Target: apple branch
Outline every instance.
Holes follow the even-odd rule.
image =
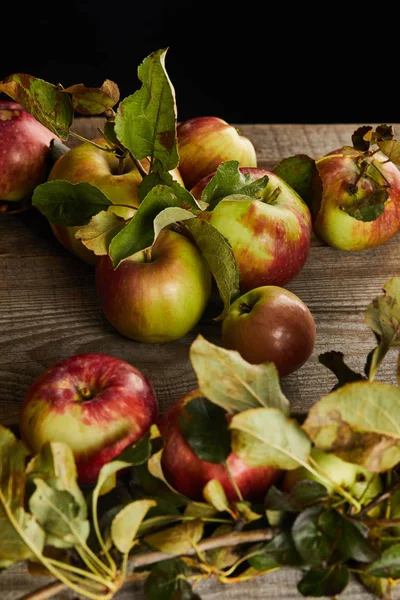
[[[256,543],[271,540],[276,534],[275,528],[266,528],[264,529],[256,529],[248,531],[236,531],[226,534],[206,539],[201,542],[186,552],[183,556],[192,556],[200,552],[204,552],[209,550],[231,546],[237,546],[243,544]],[[129,571],[142,567],[166,560],[171,559],[171,554],[160,551],[146,551],[130,557],[129,562]],[[47,585],[20,598],[20,600],[48,600],[57,594],[68,588],[63,582],[56,581]],[[128,579],[132,582],[132,577]]]

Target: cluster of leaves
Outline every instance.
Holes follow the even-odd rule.
[[[400,277],[387,281],[382,294],[373,300],[366,310],[366,321],[378,341],[366,360],[365,374],[358,374],[346,365],[340,352],[323,354],[319,360],[334,372],[339,382],[315,404],[303,420],[290,415],[290,405],[281,388],[277,370],[273,364],[250,365],[238,353],[215,346],[199,335],[191,346],[190,357],[201,394],[187,404],[187,414],[181,418],[180,431],[199,459],[227,466],[227,458],[232,451],[250,465],[275,467],[285,473],[301,467],[311,474],[288,490],[278,481],[267,490],[263,503],[244,500],[238,487],[236,500],[229,501],[220,482],[212,479],[204,488],[202,499],[192,500],[173,489],[162,469],[163,439],[155,424],[143,438],[101,469],[96,485],[80,489],[71,449],[62,443],[46,444],[36,456],[30,456],[23,442],[7,428],[0,427],[0,567],[6,568],[18,561],[27,560],[32,573],[47,573],[86,597],[95,600],[112,598],[127,580],[144,579],[144,591],[148,600],[199,600],[196,584],[211,576],[223,584],[247,580],[288,565],[301,571],[297,590],[304,596],[337,595],[345,589],[353,572],[378,596],[386,598],[400,576],[400,478],[397,471],[400,460],[400,387],[373,380],[386,352],[400,345]],[[379,492],[364,502],[365,490],[361,495],[338,484],[336,479],[319,467],[311,455],[315,447],[368,470],[383,482]]]

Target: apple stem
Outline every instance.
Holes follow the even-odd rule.
[[[241,303],[239,307],[242,313],[250,313],[253,307],[247,303],[243,302],[244,303]]]

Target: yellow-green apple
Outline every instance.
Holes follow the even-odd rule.
[[[35,187],[46,180],[49,169],[49,154],[51,142],[54,138],[60,141],[58,137],[47,129],[19,104],[11,101],[0,101],[0,201],[12,202],[28,201]]]
[[[93,484],[96,480],[101,467],[120,453],[125,447],[141,438],[158,419],[158,401],[152,385],[148,378],[133,365],[117,357],[99,353],[85,353],[71,356],[46,369],[32,384],[27,391],[20,413],[20,433],[29,448],[36,454],[46,442],[64,442],[70,446],[75,457],[80,483]]]
[[[200,459],[191,448],[181,433],[179,420],[187,405],[192,399],[204,397],[200,389],[194,389],[175,401],[162,416],[158,424],[163,441],[163,449],[161,462],[164,474],[171,485],[179,492],[195,500],[201,500],[204,486],[212,479],[218,480],[221,484],[229,501],[237,501],[238,497],[225,465],[213,463]],[[278,478],[281,472],[272,466],[251,467],[247,464],[232,451],[226,459],[231,475],[245,500],[262,501],[268,489]]]
[[[120,333],[136,341],[153,343],[172,341],[185,335],[198,323],[210,299],[212,280],[211,273],[197,247],[187,237],[168,229],[162,229],[152,246],[125,259],[114,269],[109,255],[100,256],[96,265],[96,285],[99,302],[106,318]]]
[[[347,491],[363,505],[367,504],[383,491],[383,487],[381,477],[377,474],[369,471],[360,465],[345,461],[333,454],[325,452],[317,448],[313,447],[310,455],[317,465],[317,469],[321,471],[321,478],[304,467],[300,467],[294,470],[286,471],[282,483],[282,490],[289,493],[297,482],[304,480],[311,480],[318,481],[326,487],[329,495],[334,495],[337,486],[339,486]]]
[[[126,219],[133,217],[134,209],[139,206],[138,187],[142,180],[142,176],[130,157],[125,158],[122,163],[113,152],[103,150],[97,146],[106,148],[107,144],[103,138],[96,138],[89,142],[84,142],[71,149],[56,160],[48,176],[48,181],[63,180],[74,184],[87,182],[101,190],[113,204],[118,205],[112,209],[115,214]],[[60,243],[70,251],[93,266],[97,259],[96,255],[85,247],[81,241],[75,238],[75,233],[81,227],[67,227],[51,224],[53,232]],[[184,185],[178,169],[170,171],[174,180]],[[140,163],[147,172],[150,164],[147,159],[143,159]]]
[[[247,362],[254,364],[259,364],[263,362],[274,362],[281,377],[297,370],[308,361],[314,350],[316,338],[316,327],[314,319],[307,305],[296,295],[290,291],[278,286],[263,286],[251,290],[238,298],[231,304],[227,315],[223,321],[221,331],[222,343],[225,348],[238,351]]]
[[[186,187],[190,189],[201,179],[216,170],[220,163],[229,160],[237,160],[240,166],[257,167],[256,149],[250,139],[242,135],[237,128],[218,117],[210,116],[192,118],[178,124],[177,129],[177,136],[179,156],[179,170]]]
[[[292,280],[302,269],[308,257],[311,243],[312,227],[311,213],[307,205],[292,187],[276,174],[266,169],[240,167],[240,173],[248,175],[254,181],[268,175],[269,180],[261,198],[243,197],[239,200],[235,195],[224,198],[211,210],[204,209],[197,217],[206,220],[222,233],[230,244],[238,266],[240,289],[243,293],[257,287],[268,285],[283,286]],[[214,175],[212,174],[202,179],[191,191],[196,198],[200,198],[203,191]]]
[[[388,241],[400,230],[400,173],[398,167],[379,151],[366,161],[365,154],[351,147],[344,147],[336,150],[316,160],[317,174],[313,181],[313,189],[312,210],[315,234],[325,243],[337,249],[354,251],[374,247]],[[355,218],[360,209],[366,211],[369,206],[374,210],[378,204],[384,209],[379,216],[372,214],[372,220],[362,220],[370,217]],[[381,195],[382,190],[386,190],[388,198],[383,203]]]

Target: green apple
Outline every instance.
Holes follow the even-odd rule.
[[[56,160],[48,176],[48,181],[63,180],[75,184],[85,182],[89,183],[101,190],[114,205],[121,205],[113,207],[113,212],[119,216],[126,219],[131,218],[139,204],[138,187],[142,180],[142,176],[130,157],[124,159],[122,173],[120,173],[120,162],[113,152],[109,152],[97,147],[92,143],[84,142],[71,149]],[[74,254],[90,264],[95,265],[97,257],[83,245],[82,241],[75,239],[75,233],[80,227],[65,227],[57,225],[52,225],[53,233],[61,244]],[[174,180],[184,185],[178,169],[170,171]],[[97,138],[91,141],[104,148],[108,146],[103,138]],[[148,159],[141,160],[143,168],[147,171],[149,166]]]
[[[188,238],[169,229],[163,229],[159,234],[153,246],[137,253],[124,260],[114,269],[109,255],[100,256],[96,265],[96,284],[99,301],[104,314],[110,323],[122,334],[136,341],[153,343],[171,341],[182,337],[192,329],[200,319],[209,301],[212,281],[211,273],[198,249]]]

